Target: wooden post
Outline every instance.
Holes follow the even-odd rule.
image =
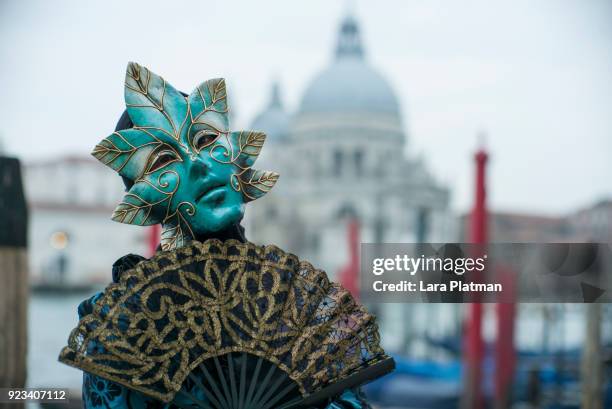
[[[586,304],[586,321],[585,344],[582,356],[581,371],[582,396],[581,409],[603,409],[603,388],[601,344],[601,304],[595,303]]]
[[[0,320],[0,387],[11,388],[25,388],[26,374],[28,282],[27,253],[27,209],[24,195],[19,160],[12,158],[0,157]]]

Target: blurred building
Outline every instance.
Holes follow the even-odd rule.
[[[490,215],[490,232],[492,241],[499,242],[556,242],[567,236],[568,232],[568,225],[567,220],[563,217],[559,217],[539,215],[504,212],[495,212]]]
[[[112,222],[110,218],[114,208],[124,194],[121,180],[115,173],[92,158],[84,156],[68,156],[44,162],[26,163],[24,167],[24,182],[29,208],[29,259],[33,283],[46,282],[76,284],[95,281],[106,282],[110,281],[111,267],[116,259],[130,252],[143,253],[145,249],[143,228]]]
[[[247,212],[248,237],[255,242],[274,243],[294,252],[327,270],[332,277],[348,261],[347,240],[347,221],[353,218],[359,220],[361,242],[413,242],[418,240],[441,241],[449,239],[452,225],[449,209],[449,190],[435,181],[422,161],[411,157],[398,98],[387,80],[368,60],[363,46],[358,23],[351,15],[341,22],[332,62],[308,84],[296,113],[289,114],[281,104],[278,85],[273,86],[270,103],[253,121],[251,129],[262,130],[269,135],[257,168],[277,170],[281,175],[276,187],[266,198],[251,205]]]
[[[572,214],[568,218],[568,227],[578,242],[587,241],[612,243],[612,199],[602,200],[589,207],[580,210]]]
[[[554,216],[511,212],[489,212],[489,224],[490,238],[492,242],[520,243],[525,242],[543,243],[568,242],[591,242],[608,243],[612,242],[612,200],[607,199],[596,202],[591,205],[565,215]],[[469,215],[463,215],[461,225],[461,232],[458,241],[464,241],[469,230]]]

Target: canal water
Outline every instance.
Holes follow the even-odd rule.
[[[29,310],[28,380],[28,387],[52,387],[76,389],[80,389],[82,380],[82,372],[61,363],[57,360],[60,351],[67,343],[68,335],[78,322],[77,307],[80,302],[89,297],[89,294],[65,295],[41,295],[37,294],[30,297]]]

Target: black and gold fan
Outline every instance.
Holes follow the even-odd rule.
[[[70,336],[68,345],[60,353],[60,361],[167,402],[180,398],[197,406],[210,409],[284,409],[315,406],[333,396],[390,372],[395,365],[381,348],[375,319],[340,286],[329,281],[325,273],[274,246],[258,246],[233,240],[223,241],[212,239],[202,243],[195,241],[178,249],[162,252],[121,275],[119,282],[108,286],[90,314],[83,317]]]

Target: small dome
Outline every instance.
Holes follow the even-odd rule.
[[[276,81],[272,86],[271,98],[268,106],[265,110],[255,117],[249,129],[261,131],[266,133],[268,141],[279,141],[284,139],[287,134],[289,122],[289,116],[284,109],[280,97],[280,92],[278,83]]]
[[[313,80],[307,89],[301,101],[300,111],[304,113],[323,112],[373,112],[399,114],[399,105],[396,97],[392,89],[384,78],[365,61],[357,23],[354,18],[348,16],[341,25],[335,56],[333,63]]]

